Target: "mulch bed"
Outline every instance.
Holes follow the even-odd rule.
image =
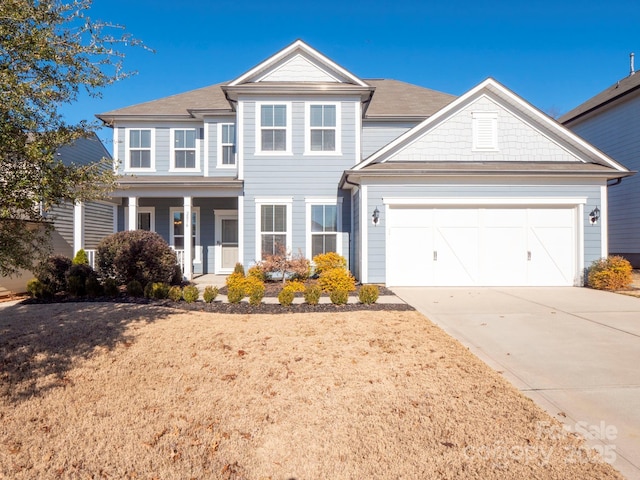
[[[280,282],[265,282],[265,292],[264,297],[277,297],[284,285]],[[378,284],[379,296],[391,295],[395,295],[393,292],[384,286]],[[349,295],[353,297],[357,297],[359,289],[362,285],[357,285],[355,291],[349,292]],[[227,286],[219,287],[219,293],[227,296]],[[296,297],[302,297],[302,293],[296,293]],[[326,294],[322,296],[329,297]]]

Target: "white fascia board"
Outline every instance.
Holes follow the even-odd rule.
[[[583,205],[587,203],[587,197],[482,197],[435,197],[431,198],[427,197],[384,197],[382,201],[384,205],[396,205],[400,206],[409,205],[422,205],[426,206],[431,205],[537,205]]]
[[[278,62],[294,51],[299,50],[303,51],[322,64],[337,72],[361,86],[368,87],[366,83],[319,52],[311,47],[301,40],[297,40],[291,44],[267,59],[236,79],[229,83],[228,86],[234,86],[242,84],[250,78]]]

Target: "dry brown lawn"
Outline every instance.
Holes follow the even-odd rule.
[[[95,478],[140,479],[461,479],[622,479],[611,466],[600,462],[577,437],[565,433],[555,421],[449,336],[416,312],[368,312],[265,315],[230,315],[178,312],[165,308],[137,305],[91,303],[17,306],[0,309],[0,478],[20,479]]]

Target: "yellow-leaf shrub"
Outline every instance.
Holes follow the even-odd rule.
[[[315,266],[315,273],[320,274],[326,271],[337,268],[346,269],[347,264],[346,259],[342,256],[334,252],[328,252],[330,253],[320,254],[316,255],[312,260]]]
[[[620,256],[610,256],[610,257],[596,261],[589,267],[588,274],[588,285],[594,289],[607,290],[611,291],[618,290],[628,287],[633,282],[632,273],[632,267],[629,261]]]
[[[323,291],[328,293],[339,290],[350,292],[351,291],[355,291],[355,280],[349,271],[343,268],[333,268],[322,272],[317,283]]]

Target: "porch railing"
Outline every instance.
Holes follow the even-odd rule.
[[[177,263],[180,267],[182,272],[184,273],[185,268],[185,260],[184,249],[176,249],[172,247],[176,254],[177,259]],[[196,246],[194,253],[196,253],[195,259],[202,259],[203,246]]]
[[[90,265],[92,269],[96,269],[96,261],[95,263],[96,257],[96,250],[94,249],[85,249],[85,252],[87,256],[89,265]]]

